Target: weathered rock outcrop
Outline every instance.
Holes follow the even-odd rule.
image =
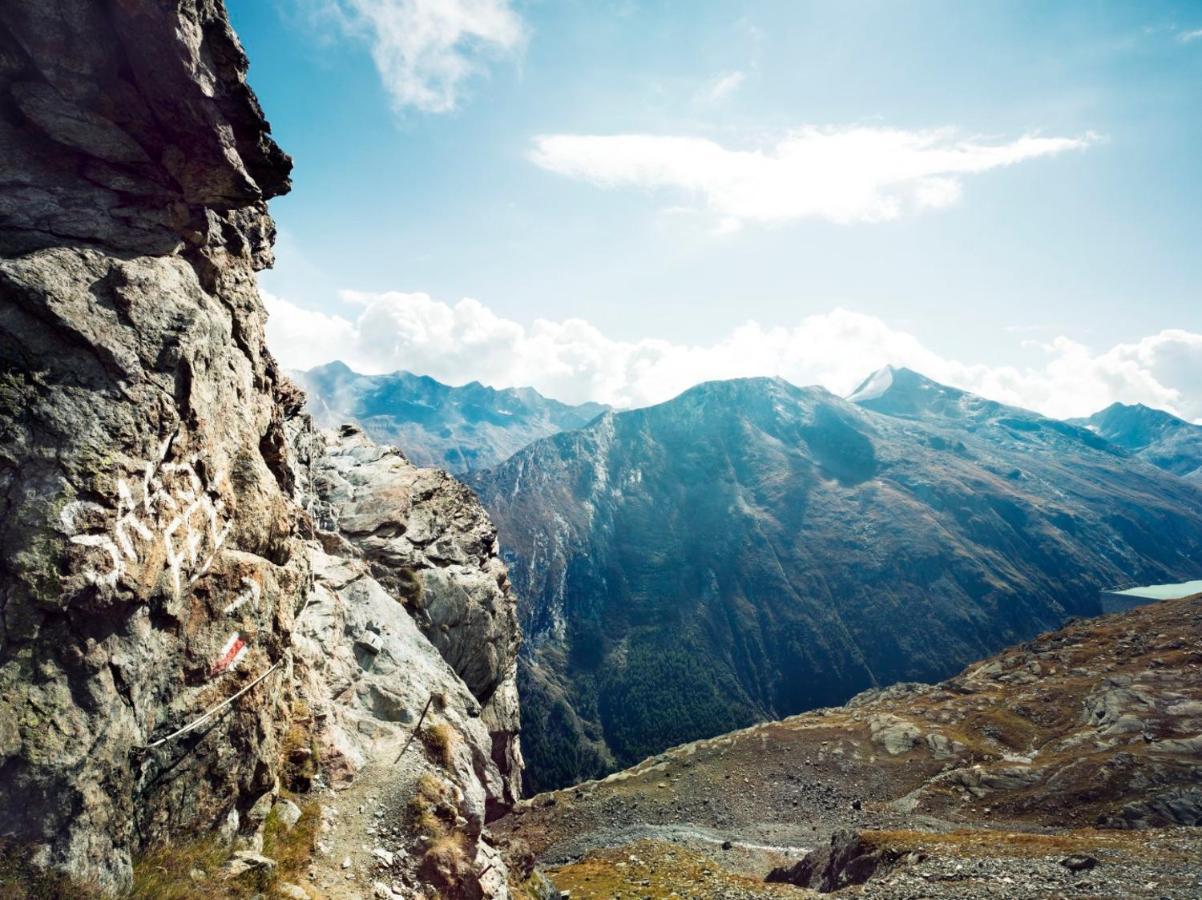
[[[796,864],[773,869],[765,879],[770,883],[785,883],[813,889],[820,893],[831,893],[852,885],[863,884],[875,875],[895,864],[901,854],[887,848],[880,848],[866,841],[854,831],[844,829],[833,832],[827,845],[812,851]]]
[[[341,703],[352,716],[367,715],[378,722],[413,723],[429,696],[440,696],[440,706],[460,715],[456,724],[477,759],[461,775],[462,788],[477,775],[488,818],[509,808],[520,794],[521,761],[515,663],[520,635],[506,571],[499,558],[495,530],[472,493],[442,471],[414,467],[394,448],[376,446],[353,426],[315,435],[300,421],[294,439],[301,445],[303,502],[312,514],[325,549],[311,548],[317,586],[301,632],[310,643],[313,668],[324,671],[330,697],[341,697],[352,682],[356,700]],[[373,755],[330,730],[331,747],[346,747],[345,762],[352,771]],[[437,665],[423,673],[414,660],[437,659]],[[340,652],[347,665],[339,672],[336,660]],[[395,737],[395,729],[382,728],[386,740]],[[357,725],[343,734],[365,731]]]
[[[464,896],[505,897],[506,867],[484,836],[484,823],[515,800],[521,767],[513,667],[519,632],[491,527],[470,493],[443,475],[416,470],[398,455],[347,436],[341,442],[316,434],[300,411],[304,398],[280,375],[264,344],[264,319],[254,273],[270,263],[274,229],[264,203],[288,189],[289,168],[244,78],[247,63],[219,0],[64,0],[50,4],[20,0],[0,6],[0,625],[0,842],[34,863],[117,891],[128,885],[138,852],[164,841],[214,835],[242,850],[233,866],[274,868],[260,853],[268,810],[295,822],[301,807],[274,799],[282,778],[294,791],[342,784],[364,772],[403,808],[420,800],[442,833],[433,858],[403,870],[410,890],[454,883]],[[416,749],[394,766],[398,744],[415,730],[424,703],[429,711]],[[413,817],[398,816],[392,837],[416,853]]]
[[[321,528],[341,533],[362,553],[376,578],[398,597],[403,598],[426,634],[482,703],[489,700],[506,677],[511,677],[519,634],[513,602],[506,594],[509,576],[498,554],[496,530],[470,490],[441,470],[413,467],[397,449],[375,445],[354,426],[346,426],[314,464],[312,478],[317,500],[310,506]]]
[[[248,64],[219,0],[159,0],[139,4],[69,0],[48,4],[19,0],[0,9],[0,70],[4,107],[0,123],[0,185],[0,250],[9,254],[79,242],[154,258],[197,251],[193,264],[210,276],[246,282],[243,257],[261,264],[268,262],[273,228],[263,202],[288,190],[291,161],[270,138],[270,129],[244,77]],[[249,314],[257,304],[245,304],[241,311]]]
[[[0,529],[0,802],[5,836],[33,847],[33,860],[116,887],[129,881],[132,850],[178,829],[213,825],[272,787],[287,690],[287,649],[293,613],[303,598],[307,566],[297,535],[299,511],[280,486],[284,473],[271,449],[282,442],[275,367],[263,344],[264,315],[253,272],[269,263],[272,228],[264,200],[288,189],[289,160],[276,145],[244,78],[247,63],[218,1],[130,4],[67,0],[60,3],[9,2],[0,11],[0,489],[5,499]],[[236,706],[185,736],[154,747],[157,742],[275,664],[279,666],[255,703]]]

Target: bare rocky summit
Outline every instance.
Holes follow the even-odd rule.
[[[1140,404],[1128,404],[1116,403],[1086,419],[1074,420],[1140,459],[1185,478],[1202,481],[1202,425],[1191,423],[1169,413]]]
[[[520,634],[493,530],[470,491],[354,434],[320,435],[301,412],[304,400],[268,354],[255,272],[270,264],[274,230],[265,201],[288,190],[290,168],[245,80],[247,62],[219,0],[19,2],[0,8],[0,516],[0,884],[13,890],[10,864],[72,878],[59,897],[121,892],[143,875],[205,886],[205,896],[430,895],[508,897],[509,870],[484,826],[516,800],[522,768],[513,662]],[[393,803],[386,835],[367,810]]]

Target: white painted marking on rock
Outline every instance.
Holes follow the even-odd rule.
[[[224,615],[231,615],[248,602],[253,600],[254,605],[256,608],[260,605],[261,593],[261,589],[258,583],[254,579],[247,577],[243,577],[242,584],[246,587],[237,596],[235,600],[228,605],[224,610]]]
[[[103,551],[109,558],[107,567],[93,564],[82,571],[90,583],[112,586],[131,568],[154,559],[156,548],[162,545],[175,596],[179,597],[186,576],[189,586],[208,571],[234,524],[225,518],[223,501],[213,497],[220,477],[205,485],[197,469],[201,459],[197,454],[182,462],[164,462],[173,438],[168,438],[159,446],[159,459],[146,463],[141,480],[132,486],[123,478],[116,478],[115,518],[111,527],[98,526],[94,521],[85,533],[81,533],[80,518],[89,513],[93,519],[111,516],[110,509],[96,502],[79,500],[68,502],[60,513],[60,521],[70,543]]]

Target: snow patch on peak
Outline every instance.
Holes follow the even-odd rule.
[[[892,386],[895,371],[892,365],[886,365],[872,374],[851,394],[846,399],[850,402],[856,403],[876,399],[882,396]]]

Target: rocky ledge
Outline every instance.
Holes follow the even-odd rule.
[[[515,663],[519,634],[503,565],[498,561],[495,533],[472,494],[441,472],[414,467],[396,449],[374,445],[353,427],[315,435],[304,418],[290,421],[303,505],[312,512],[317,532],[306,548],[315,583],[295,627],[297,694],[307,713],[308,750],[319,765],[312,780],[306,774],[294,787],[319,800],[323,820],[311,882],[323,891],[346,886],[348,875],[384,896],[411,897],[428,886],[441,896],[507,897],[508,869],[498,846],[491,842],[485,824],[510,809],[518,797],[521,769]]]

